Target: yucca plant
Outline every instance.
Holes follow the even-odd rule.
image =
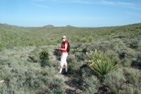
[[[110,53],[94,50],[96,51],[90,51],[92,52],[88,53],[90,60],[88,62],[89,67],[92,69],[95,74],[97,74],[98,77],[102,80],[106,74],[115,69],[115,66],[117,61],[116,56],[112,55],[114,54],[108,54]]]

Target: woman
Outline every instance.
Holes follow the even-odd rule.
[[[61,48],[60,49],[62,54],[61,54],[60,67],[60,72],[61,74],[64,67],[66,72],[68,71],[67,60],[68,53],[67,49],[68,45],[68,40],[67,42],[66,36],[62,36],[62,41]]]

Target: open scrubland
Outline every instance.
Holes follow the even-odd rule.
[[[0,24],[0,94],[141,94],[141,24],[135,24],[122,26],[108,27],[92,28],[67,26],[65,27],[55,27],[51,25],[42,27],[21,27],[8,25],[4,24]],[[69,69],[67,74],[60,74],[58,69],[60,56],[54,51],[61,43],[61,39],[62,35],[66,35],[70,43],[71,49],[68,58],[68,65]]]

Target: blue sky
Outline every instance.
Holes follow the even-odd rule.
[[[80,27],[95,27],[110,26],[114,26],[130,24],[137,23],[141,23],[141,0],[0,0],[0,23],[21,26],[43,26],[47,25],[62,26],[70,25]]]

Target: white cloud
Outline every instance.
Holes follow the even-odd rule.
[[[85,4],[93,4],[106,5],[119,6],[126,7],[134,9],[140,9],[136,4],[128,2],[123,2],[111,0],[110,1],[108,0],[49,0],[53,2],[64,3],[72,3]],[[39,1],[40,1],[41,0],[39,0]]]
[[[99,3],[102,4],[109,5],[120,6],[132,8],[134,7],[135,9],[136,5],[134,3],[124,2],[119,2],[111,1],[103,0]]]
[[[111,1],[107,0],[31,0],[37,3],[53,2],[58,3],[69,3],[84,4],[94,4],[105,5],[118,6],[125,7],[133,9],[141,9],[140,7],[139,7],[134,3],[127,2],[123,2],[119,0],[120,1],[109,0]],[[40,5],[37,6],[41,7],[45,7],[46,6]]]

